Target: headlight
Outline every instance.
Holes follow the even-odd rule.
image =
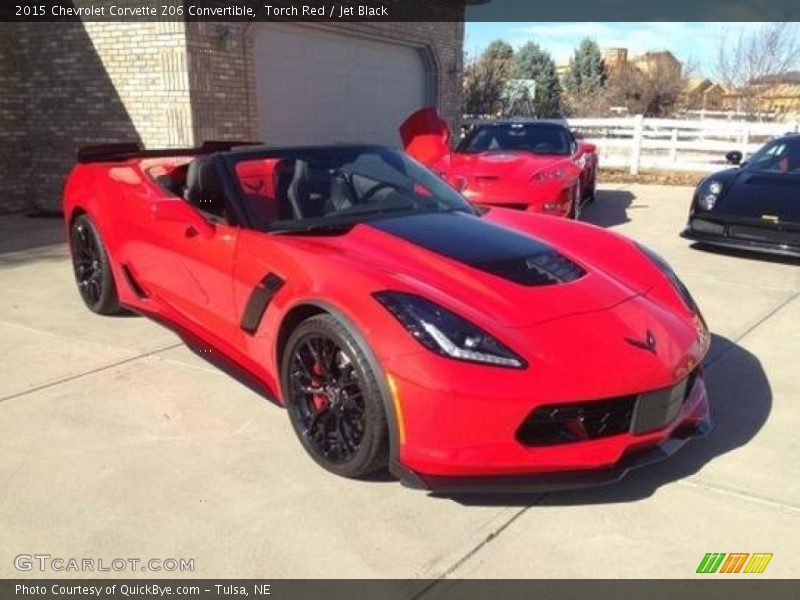
[[[713,181],[709,184],[708,189],[711,194],[718,195],[723,191],[723,184],[718,181]]]
[[[566,172],[563,167],[558,167],[554,168],[548,168],[536,173],[532,176],[532,181],[543,182],[561,180],[565,178]]]
[[[659,255],[649,248],[641,244],[637,244],[638,248],[666,275],[685,304],[701,321],[705,326],[705,321],[700,310],[689,291],[668,263]]]
[[[407,293],[392,291],[384,291],[373,294],[375,298],[396,318],[417,341],[430,350],[442,355],[461,360],[511,368],[523,368],[527,366],[526,361],[517,355],[506,346],[478,327],[440,306],[419,296]]]
[[[712,181],[702,184],[698,193],[699,205],[705,210],[712,210],[724,188],[723,184],[713,179]]]

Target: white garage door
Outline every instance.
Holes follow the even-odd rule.
[[[324,31],[308,26],[284,24],[264,24],[255,37],[255,59],[260,133],[264,142],[271,145],[322,144],[342,142],[357,142],[399,145],[398,125],[414,110],[429,103],[427,70],[420,51],[412,47]]]

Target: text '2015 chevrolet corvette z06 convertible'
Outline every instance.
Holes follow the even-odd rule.
[[[236,369],[284,408],[303,447],[322,467],[355,478],[386,467],[408,485],[446,492],[557,489],[612,482],[631,469],[668,456],[690,437],[707,430],[710,420],[701,363],[709,344],[709,331],[689,292],[663,259],[624,237],[590,225],[500,208],[476,209],[436,175],[400,151],[380,146],[347,146],[284,148],[210,143],[196,149],[141,151],[134,144],[84,148],[66,186],[64,204],[76,280],[83,302],[95,313],[110,314],[126,308],[149,316],[174,328],[189,342],[210,349],[218,364]]]

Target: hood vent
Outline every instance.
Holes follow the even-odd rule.
[[[453,212],[394,217],[371,222],[370,226],[466,265],[525,286],[549,285],[570,282],[585,275],[585,271],[550,245],[540,240],[474,215]]]
[[[580,266],[555,251],[549,251],[529,257],[500,261],[475,266],[480,269],[522,285],[531,286],[537,286],[567,283],[583,277],[586,273]]]

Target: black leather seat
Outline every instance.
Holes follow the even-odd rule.
[[[350,189],[350,185],[345,175],[339,173],[332,177],[329,196],[325,204],[324,210],[325,214],[335,213],[346,210],[354,205],[354,199],[352,190]]]
[[[311,170],[307,162],[299,159],[295,161],[293,177],[287,191],[288,198],[291,204],[295,219],[313,218],[323,216],[325,212],[325,204],[329,196],[331,183],[330,176],[319,169]]]
[[[198,157],[189,164],[187,176],[186,200],[201,211],[208,214],[222,218],[226,218],[226,202],[221,179],[215,164],[210,157]]]

